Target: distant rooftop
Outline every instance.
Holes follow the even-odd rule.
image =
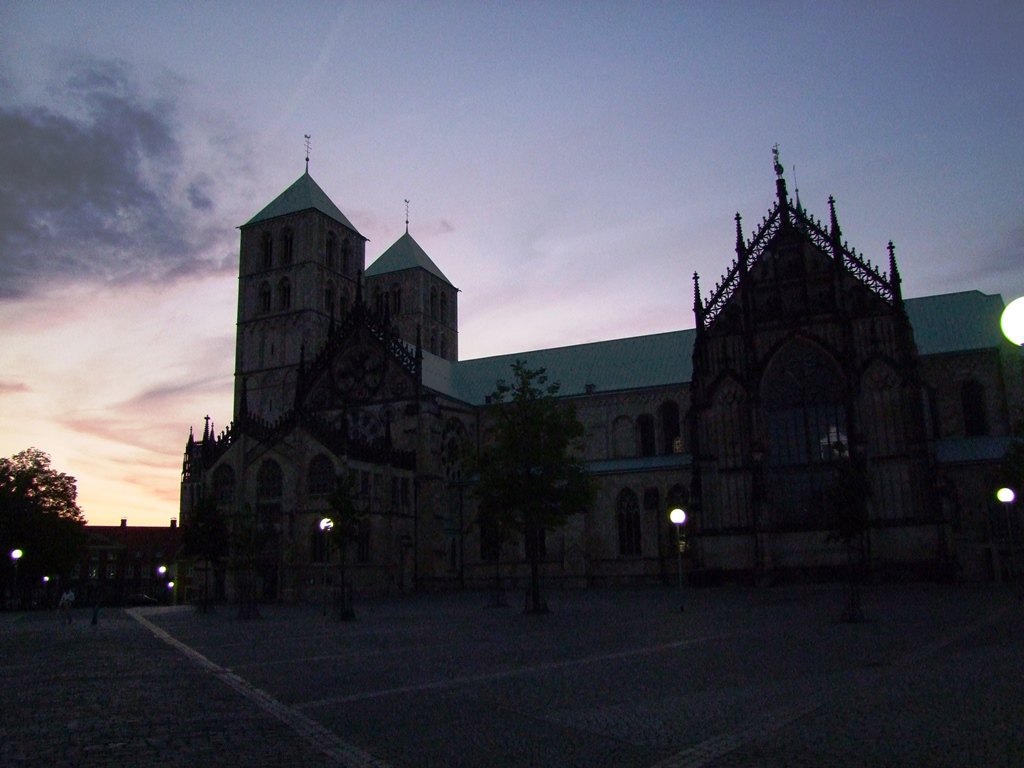
[[[343,225],[355,233],[359,234],[354,226],[312,178],[307,170],[302,176],[243,226],[247,226],[282,216],[309,210],[316,210]]]
[[[410,234],[406,231],[401,237],[366,269],[365,276],[370,277],[398,272],[415,268],[422,268],[442,280],[453,288],[452,284]]]

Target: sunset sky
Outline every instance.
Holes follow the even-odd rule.
[[[894,240],[906,297],[976,288],[1012,300],[1024,287],[1024,3],[486,2],[230,3],[0,2],[0,456],[34,446],[51,454],[55,468],[77,477],[81,507],[91,523],[165,525],[177,514],[182,451],[191,425],[200,433],[207,413],[220,431],[230,420],[239,227],[302,174],[304,134],[312,134],[310,173],[365,237],[369,264],[402,234],[408,197],[411,233],[459,290],[462,359],[693,327],[692,273],[710,290],[733,259],[737,210],[748,236],[774,201],[771,147],[778,143],[789,186],[812,214],[827,220],[827,197],[834,194],[845,238],[871,261],[886,264],[886,242]]]

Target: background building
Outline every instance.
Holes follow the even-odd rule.
[[[336,474],[354,472],[367,517],[355,548],[357,589],[384,591],[471,585],[493,578],[496,551],[480,533],[461,456],[485,432],[489,396],[517,358],[546,369],[586,426],[585,457],[601,486],[594,508],[547,535],[543,550],[547,578],[584,584],[669,578],[676,569],[675,538],[666,511],[677,504],[687,508],[686,559],[695,579],[825,578],[845,565],[845,549],[828,538],[838,521],[829,497],[840,473],[852,467],[869,485],[867,527],[857,546],[868,568],[877,575],[994,578],[1008,569],[1007,531],[993,525],[995,469],[1011,440],[1022,402],[1020,355],[998,330],[1003,299],[974,291],[904,300],[894,248],[890,245],[886,272],[872,265],[843,242],[833,200],[827,227],[790,200],[779,167],[776,204],[749,240],[736,216],[736,255],[720,283],[705,297],[694,274],[695,329],[464,361],[458,359],[458,291],[407,231],[365,270],[365,240],[307,173],[241,228],[234,415],[231,425],[218,435],[208,422],[200,439],[189,434],[182,475],[181,516],[184,523],[202,494],[212,495],[230,521],[251,514],[263,533],[258,563],[264,598],[320,600],[333,574],[319,527]],[[515,574],[523,557],[523,542],[511,542],[499,554],[507,572]]]

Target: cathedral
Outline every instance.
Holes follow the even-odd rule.
[[[330,587],[338,553],[329,551],[320,525],[338,474],[352,476],[365,514],[348,559],[351,580],[358,591],[381,593],[483,586],[499,569],[513,583],[526,576],[524,541],[497,543],[478,526],[471,476],[463,471],[462,456],[485,432],[491,393],[516,359],[546,371],[586,428],[584,459],[599,488],[593,507],[539,542],[544,578],[550,584],[585,585],[670,581],[682,567],[691,583],[757,583],[830,578],[842,574],[849,552],[837,538],[837,478],[851,471],[861,480],[863,522],[856,539],[859,556],[871,578],[1000,579],[1010,571],[1010,530],[994,495],[997,469],[1022,415],[1020,352],[999,332],[1003,298],[974,291],[905,299],[893,244],[883,270],[846,244],[831,197],[826,225],[789,197],[781,166],[776,165],[776,202],[749,236],[736,214],[736,244],[722,277],[709,293],[693,274],[694,329],[468,360],[458,355],[458,291],[408,231],[367,267],[365,239],[307,172],[241,227],[233,414],[230,426],[219,434],[207,423],[200,438],[190,432],[183,460],[180,517],[185,525],[200,497],[213,498],[231,524],[248,514],[261,532],[258,571],[262,598],[319,602]],[[678,506],[688,513],[678,529],[667,513]],[[233,592],[230,574],[219,573],[220,594]]]

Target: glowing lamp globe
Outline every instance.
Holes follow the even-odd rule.
[[[333,520],[325,517],[320,521],[319,525],[320,529],[324,531],[328,531],[333,528]]]
[[[1015,499],[1015,494],[1012,489],[1004,487],[998,490],[996,496],[999,501],[1006,504],[1012,503]]]
[[[686,515],[685,511],[679,508],[676,508],[670,511],[670,520],[673,524],[680,525],[684,523],[686,519]]]
[[[1001,317],[1001,327],[1004,334],[1010,341],[1019,346],[1024,344],[1024,297],[1020,297],[1009,303],[1005,308]]]

